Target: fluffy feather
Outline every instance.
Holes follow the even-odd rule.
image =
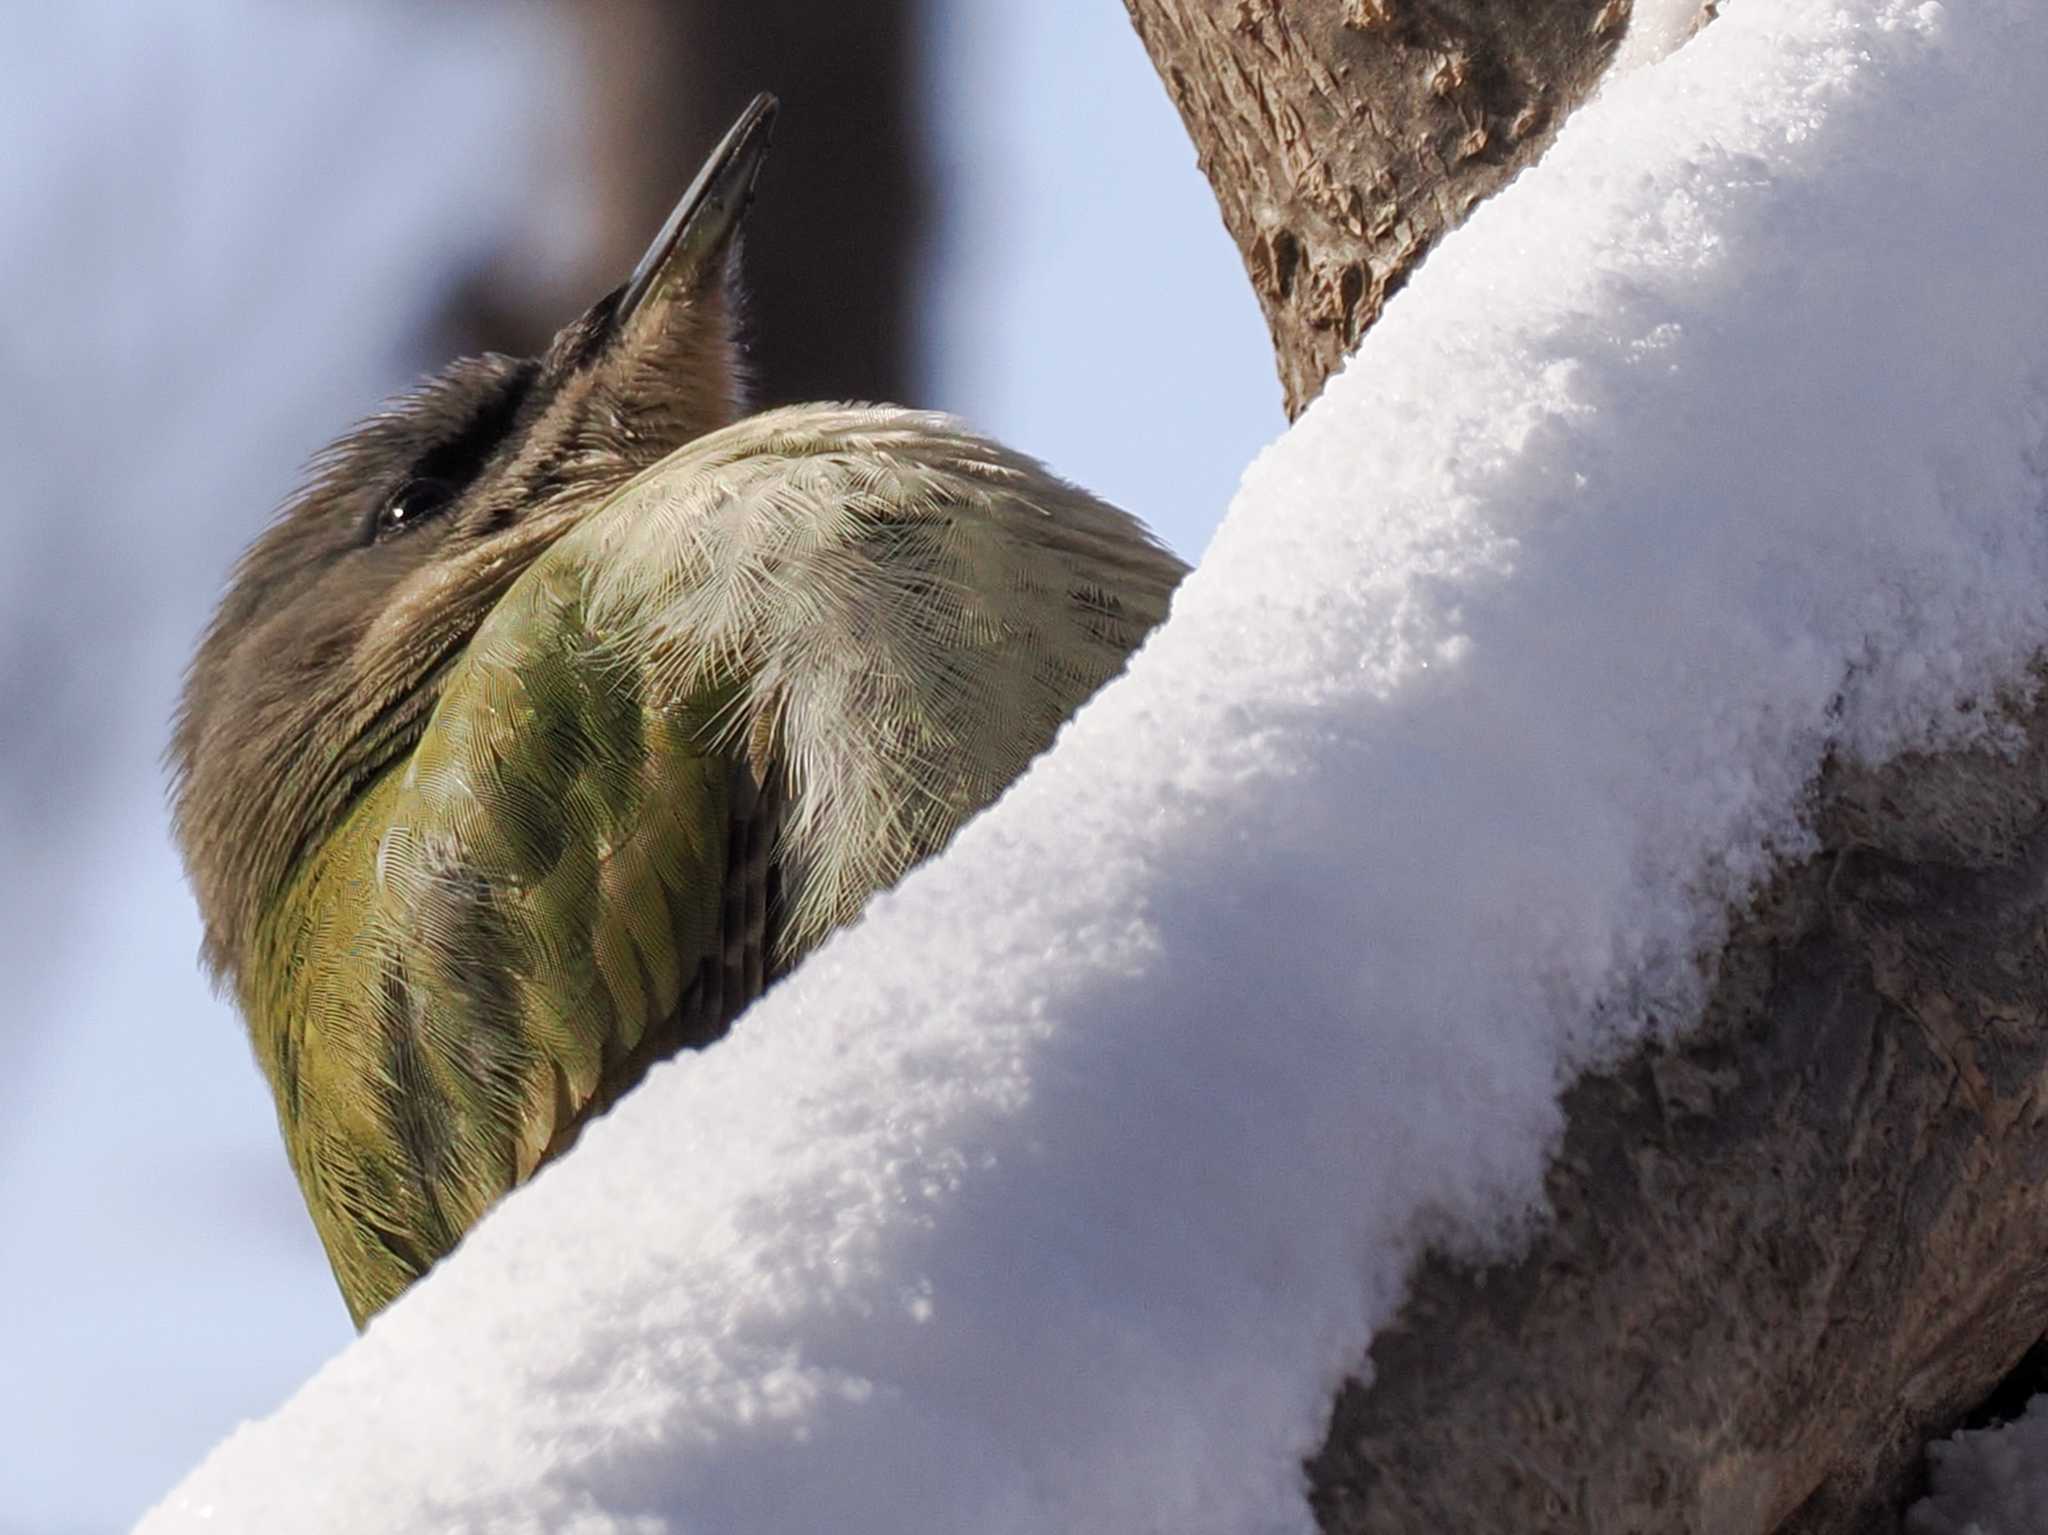
[[[789,907],[781,958],[800,954],[1000,793],[1161,618],[1184,567],[1133,519],[942,415],[884,408],[806,406],[768,412],[698,440],[635,482],[551,557],[586,562],[590,621],[622,664],[644,672],[650,696],[688,699],[730,684],[733,698],[718,720],[718,749],[773,761],[790,803],[781,850]]]

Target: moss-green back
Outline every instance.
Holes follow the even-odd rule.
[[[545,1151],[597,1092],[607,1064],[634,1050],[651,1024],[676,1012],[686,980],[718,949],[731,762],[704,749],[716,696],[650,709],[636,669],[620,663],[582,621],[582,582],[570,549],[517,582],[460,661],[413,757],[384,776],[312,857],[263,928],[264,954],[248,970],[261,992],[246,999],[260,1058],[274,1085],[288,1149],[352,1313],[360,1323],[442,1255],[497,1197],[533,1171]]]

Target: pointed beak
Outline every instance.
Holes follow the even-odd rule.
[[[721,268],[722,259],[747,208],[768,149],[779,104],[774,96],[763,92],[754,98],[707,160],[635,268],[613,314],[613,328],[623,328],[651,296],[691,290]]]

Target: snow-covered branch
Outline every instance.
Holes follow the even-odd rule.
[[[146,1522],[145,1530],[1257,1531],[1310,1527],[1304,1459],[1330,1446],[1332,1395],[1388,1324],[1428,1315],[1407,1285],[1426,1244],[1503,1259],[1539,1235],[1567,1083],[1696,1023],[1714,988],[1698,966],[1781,871],[1863,823],[1813,820],[1824,761],[1850,780],[1906,750],[2002,750],[2023,737],[1998,711],[2048,636],[2047,132],[2036,104],[2048,23],[2032,0],[1942,6],[1881,0],[1739,0],[1692,46],[1615,82],[1567,125],[1549,156],[1438,250],[1319,402],[1259,461],[1165,629],[1009,796],[704,1053],[666,1066],[270,1420],[237,1433]],[[1616,1465],[1615,1476],[1660,1476],[1670,1518],[1785,1514],[1831,1470],[1811,1457],[1742,1460],[1727,1446]],[[1641,1364],[1619,1433],[1679,1434],[1638,1317],[1614,1315],[1616,1354]],[[1524,1461],[1567,1529],[1637,1490]],[[1320,1513],[1364,1521],[1367,1487],[1324,1457]],[[1768,1340],[1728,1338],[1669,1355],[1685,1371],[1752,1357]],[[1957,1093],[2005,1086],[1958,1025]],[[1824,1339],[1800,1356],[1819,1399],[1839,1351]],[[1662,1214],[1680,1235],[1726,1215],[1674,1202]],[[1721,1089],[1674,1075],[1665,1114]],[[1770,1267],[1695,1283],[1761,1284]]]

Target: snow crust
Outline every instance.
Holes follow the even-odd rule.
[[[1637,0],[1632,5],[1622,41],[1608,67],[1608,78],[1612,80],[1665,58],[1683,44],[1701,22],[1704,0]]]
[[[1320,1444],[1333,1389],[1396,1309],[1423,1241],[1505,1252],[1535,1221],[1561,1085],[1605,1052],[1693,1017],[1727,906],[1808,841],[1801,810],[1824,750],[1867,756],[1984,737],[2048,630],[2048,177],[2048,128],[2035,107],[2048,23],[2035,1],[1738,0],[1697,40],[1612,82],[1529,173],[1439,250],[1316,406],[1257,461],[1167,627],[1009,796],[705,1053],[665,1067],[273,1417],[234,1434],[141,1527],[148,1531],[1218,1531],[1306,1531],[1301,1458]]]
[[[1981,1430],[1963,1432],[1928,1448],[1933,1493],[1911,1511],[1906,1525],[1910,1535],[2036,1535],[2048,1527],[2048,1395],[2035,1396],[2021,1418]]]

